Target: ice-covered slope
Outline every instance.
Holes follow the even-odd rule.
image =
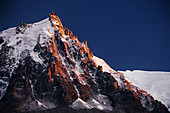
[[[111,72],[117,72],[111,68],[104,60],[98,57],[94,56],[93,55],[93,59],[96,64],[102,66],[103,71],[106,72],[110,73]]]
[[[74,36],[70,30],[63,26],[58,16],[53,13],[51,13],[48,18],[37,23],[31,24],[22,23],[17,27],[11,28],[1,32],[0,35],[0,111],[9,109],[23,111],[45,110],[60,106],[69,106],[75,109],[90,109],[95,108],[101,110],[120,112],[127,113],[125,112],[152,113],[167,113],[168,111],[164,105],[152,98],[148,93],[129,83],[122,74],[114,70],[103,60],[97,57],[93,56],[93,54],[87,46],[87,41],[83,42],[79,41],[77,36]]]
[[[168,107],[168,108],[170,112],[170,72],[153,71],[143,71],[137,70],[131,71],[127,70],[129,71],[121,71],[124,75],[127,80],[131,82],[132,82],[133,85],[137,86],[141,89],[146,91],[150,94],[156,99],[159,100]]]
[[[2,31],[2,33],[0,33],[0,37],[3,41],[4,42],[0,43],[0,51],[3,47],[1,46],[5,45],[12,48],[10,51],[9,55],[9,59],[7,59],[8,61],[12,59],[16,60],[15,61],[14,63],[6,65],[3,68],[3,62],[0,66],[0,71],[3,70],[5,70],[5,68],[10,70],[10,78],[12,75],[12,73],[22,59],[26,58],[29,53],[33,60],[42,64],[43,62],[43,60],[39,58],[38,53],[33,51],[38,41],[42,46],[45,45],[50,39],[50,31],[54,31],[54,27],[48,27],[52,25],[51,24],[48,17],[45,19],[39,22],[32,24],[25,24],[24,26],[24,23],[21,24],[17,27],[10,28],[6,30]],[[0,99],[2,98],[5,93],[8,86],[8,78],[4,77],[0,78],[0,83],[2,84],[3,88],[0,87]]]
[[[132,71],[126,70],[128,71],[118,71],[124,74],[123,75],[127,81],[128,80],[132,84],[138,87],[142,90],[147,91],[147,93],[154,97],[154,99],[156,99],[160,101],[168,107],[168,108],[170,112],[170,72],[152,71],[144,71],[136,70]],[[115,73],[116,71],[111,68],[104,60],[95,56],[93,56],[93,60],[94,60],[96,64],[102,66],[102,68],[104,72]],[[117,74],[113,74],[114,78],[116,78],[117,82],[118,80],[121,87],[120,81],[121,83],[120,76],[121,75],[114,76]]]

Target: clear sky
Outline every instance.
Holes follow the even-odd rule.
[[[74,35],[78,36],[79,40],[83,41],[87,40],[89,48],[95,55],[100,57],[104,59],[113,69],[118,70],[133,70],[137,69],[144,70],[170,71],[170,0],[45,0],[1,0],[0,9],[0,31],[1,31],[13,26],[16,26],[22,22],[33,23],[41,20],[47,18],[49,13],[53,10],[61,19],[63,25],[72,31]]]

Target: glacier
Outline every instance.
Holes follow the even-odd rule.
[[[125,71],[117,71],[123,73],[123,75],[125,78],[127,80],[132,84],[138,87],[143,90],[148,92],[150,94],[157,100],[161,101],[168,109],[170,112],[170,72],[156,71],[150,71],[134,70],[132,71],[129,70]],[[112,73],[116,71],[111,68],[104,60],[98,57],[94,56],[93,55],[93,60],[94,60],[96,64],[102,66],[104,72]],[[119,75],[115,76],[117,74],[113,74],[115,78],[119,78]],[[116,79],[120,84],[121,80],[117,79]]]
[[[163,104],[152,97],[151,93],[139,86],[131,82],[133,80],[127,79],[124,72],[118,72],[113,69],[102,59],[93,55],[87,45],[87,41],[79,42],[78,37],[73,35],[73,34],[70,30],[63,26],[58,16],[53,13],[48,15],[49,17],[39,22],[32,24],[23,23],[16,27],[5,30],[0,33],[0,39],[2,39],[0,46],[0,58],[1,56],[0,65],[0,83],[2,84],[0,87],[0,109],[15,109],[21,111],[33,111],[50,109],[65,105],[75,109],[95,109],[119,112],[123,110],[126,112],[157,113],[162,113],[162,111],[168,112],[168,109]]]
[[[124,77],[134,85],[139,87],[141,89],[146,91],[150,94],[156,99],[160,101],[164,104],[166,105],[166,106],[169,110],[170,112],[170,72],[154,71],[146,71],[138,70],[134,70],[132,71],[129,70],[125,71],[119,71],[124,74]]]

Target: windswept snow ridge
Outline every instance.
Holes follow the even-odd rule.
[[[117,72],[111,68],[104,60],[98,57],[94,56],[93,55],[93,59],[96,64],[102,66],[103,71],[106,72],[110,73],[111,72]]]
[[[152,71],[142,71],[136,70],[132,71],[126,70],[128,71],[118,71],[124,74],[122,75],[130,82],[134,85],[138,87],[142,90],[147,91],[152,96],[156,99],[160,101],[164,104],[166,105],[170,112],[170,81],[170,72],[166,72]],[[126,87],[122,79],[121,78],[120,74],[116,73],[104,60],[95,56],[93,56],[93,60],[94,60],[96,64],[102,66],[103,71],[106,72],[111,73],[112,76],[118,81],[118,85],[122,88],[124,88]],[[141,102],[144,106],[145,100],[141,99]]]
[[[144,71],[136,70],[132,71],[126,70],[128,71],[119,71],[123,73],[125,77],[128,81],[132,82],[133,85],[137,86],[141,89],[146,91],[150,94],[156,99],[160,101],[168,107],[168,108],[170,112],[170,72],[153,71]]]
[[[126,113],[127,112],[149,113],[150,111],[156,113],[167,113],[168,109],[164,105],[157,101],[145,91],[141,90],[126,80],[123,74],[112,69],[104,60],[93,55],[87,45],[87,41],[81,42],[79,41],[77,36],[74,36],[71,31],[62,25],[59,17],[52,12],[48,18],[36,23],[32,24],[21,23],[18,27],[14,27],[1,32],[0,35],[0,110],[16,109],[23,112],[50,109],[62,106],[70,107],[74,109],[91,109],[95,108],[101,110],[120,112]],[[162,95],[166,96],[170,93],[169,92]],[[165,99],[165,102],[170,101]]]
[[[103,71],[106,72],[110,73],[118,82],[118,84],[121,88],[125,88],[125,84],[123,82],[119,73],[118,73],[114,70],[102,59],[98,57],[94,56],[93,55],[93,59],[95,63],[99,66],[102,66]]]

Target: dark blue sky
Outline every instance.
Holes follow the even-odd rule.
[[[73,0],[45,0],[47,1],[39,0],[1,0],[0,13],[0,31],[1,31],[13,26],[16,26],[22,22],[33,23],[41,20],[47,17],[49,13],[53,10],[61,19],[63,25],[73,31],[73,34],[78,36],[80,41],[88,40],[88,45],[93,53],[98,56],[104,59],[110,66],[116,70],[125,70],[129,69],[132,70],[136,69],[147,70],[170,71],[170,0]]]

